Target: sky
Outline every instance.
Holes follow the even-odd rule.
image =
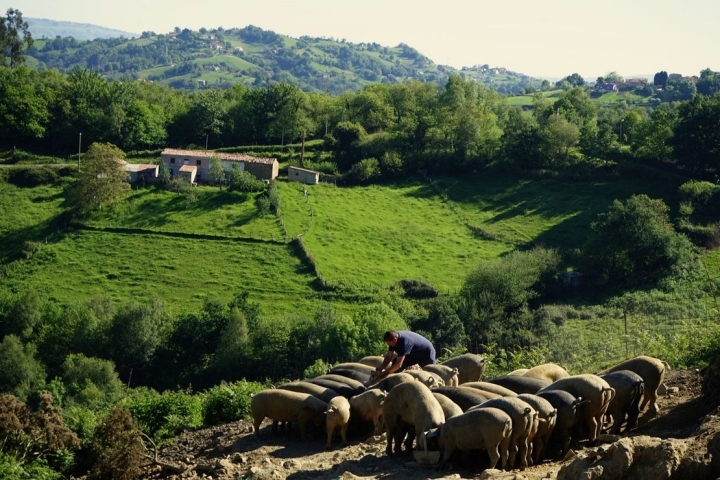
[[[439,64],[460,68],[486,64],[541,78],[561,78],[574,73],[593,80],[614,71],[625,77],[653,74],[662,71],[697,76],[702,69],[720,70],[720,55],[716,52],[720,42],[720,0],[366,0],[358,1],[336,0],[126,0],[108,1],[68,0],[0,0],[3,13],[9,8],[19,9],[25,18],[41,18],[91,24],[139,34],[144,31],[167,33],[176,27],[192,29],[239,28],[251,25],[296,38],[303,36],[334,38],[354,43],[374,43],[392,47],[404,42]]]

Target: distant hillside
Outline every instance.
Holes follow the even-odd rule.
[[[72,37],[78,40],[93,40],[99,38],[103,39],[121,37],[130,38],[140,36],[136,33],[125,32],[120,30],[107,28],[95,25],[46,19],[25,18],[28,24],[34,39],[48,38],[53,39],[57,37]]]
[[[289,82],[308,92],[326,92],[337,94],[347,91],[356,91],[372,83],[391,83],[409,79],[424,81],[442,81],[454,72],[474,78],[504,93],[520,93],[526,89],[540,87],[541,80],[517,73],[499,69],[473,67],[459,71],[451,67],[438,65],[408,45],[402,43],[394,48],[372,43],[355,44],[328,38],[301,37],[297,39],[253,26],[241,28],[192,31],[187,29],[161,34],[146,31],[138,38],[103,38],[87,41],[66,37],[59,39],[49,35],[43,40],[31,23],[31,32],[36,40],[34,48],[27,51],[28,64],[38,68],[54,68],[66,73],[76,66],[97,70],[110,79],[134,78],[147,80],[186,90],[210,87],[227,88],[235,84],[250,86],[266,86],[273,82]]]

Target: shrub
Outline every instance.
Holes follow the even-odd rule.
[[[437,289],[429,283],[421,280],[411,279],[403,279],[398,282],[399,286],[404,290],[406,297],[417,299],[424,299],[437,297],[439,293]]]
[[[126,409],[116,405],[96,428],[93,443],[93,449],[95,460],[88,476],[88,480],[132,480],[139,477],[144,450],[137,423]]]
[[[33,187],[46,184],[54,184],[59,178],[59,176],[56,168],[50,167],[13,167],[8,170],[8,182],[20,187]]]
[[[261,384],[254,382],[248,382],[244,380],[229,384],[223,383],[210,389],[202,395],[203,413],[204,425],[216,425],[239,420],[250,417],[250,402],[251,396],[264,388]]]
[[[175,436],[182,431],[202,426],[203,405],[201,399],[186,392],[177,392],[167,391],[160,394],[149,389],[133,389],[130,395],[120,403],[129,410],[143,432],[158,442]]]
[[[329,363],[327,363],[321,359],[317,359],[314,363],[305,369],[303,373],[303,378],[306,379],[313,378],[326,373],[331,366]]]
[[[229,191],[252,192],[259,192],[264,190],[265,184],[260,180],[256,178],[253,174],[237,168],[234,168],[229,174],[229,184],[228,189]]]
[[[93,437],[95,429],[97,425],[97,416],[93,411],[87,408],[79,406],[71,406],[63,410],[63,419],[66,425],[84,442],[90,441]]]
[[[50,469],[46,463],[40,460],[33,461],[29,463],[23,463],[10,455],[0,452],[0,477],[4,480],[59,480],[63,479],[63,475]]]

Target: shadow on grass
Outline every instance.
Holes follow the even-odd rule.
[[[675,198],[678,184],[659,178],[644,181],[629,174],[625,177],[578,180],[559,178],[529,178],[520,174],[503,173],[487,171],[467,179],[440,177],[434,180],[435,188],[429,186],[412,191],[407,194],[417,198],[435,197],[439,199],[445,196],[472,217],[472,210],[493,212],[492,217],[474,226],[486,229],[492,234],[497,225],[509,221],[522,222],[524,217],[531,216],[547,220],[547,229],[526,243],[570,248],[581,246],[592,233],[591,223],[597,219],[598,214],[607,211],[615,199],[624,199],[634,194],[644,193],[654,198],[664,198],[671,205]],[[551,225],[553,219],[564,218]],[[474,223],[471,218],[468,223]]]

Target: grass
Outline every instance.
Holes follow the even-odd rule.
[[[515,176],[493,173],[461,178],[437,178],[437,187],[458,207],[459,215],[465,218],[469,224],[488,232],[490,236],[516,244],[542,244],[553,247],[566,248],[581,247],[591,233],[591,223],[596,220],[598,214],[607,210],[614,199],[624,199],[636,193],[645,193],[654,198],[663,198],[671,207],[678,185],[666,178],[646,178],[642,184],[635,178],[622,177],[608,181],[570,181],[559,179],[519,179]]]
[[[198,234],[232,238],[246,238],[270,241],[282,239],[283,234],[275,216],[269,215],[261,217],[255,205],[255,194],[247,194],[222,190],[216,187],[200,186],[192,189],[190,195],[195,197],[195,201],[185,195],[150,186],[133,190],[127,200],[94,216],[88,225],[101,228],[109,227],[116,228],[143,229],[157,232]]]
[[[0,288],[17,289],[32,287],[43,297],[66,303],[89,300],[98,296],[105,296],[117,302],[125,302],[131,300],[144,301],[156,295],[164,299],[175,313],[197,311],[207,297],[227,302],[235,293],[245,290],[249,291],[251,300],[260,303],[264,314],[276,315],[297,312],[314,312],[319,301],[310,287],[313,278],[291,253],[287,245],[267,243],[251,243],[228,240],[201,240],[150,234],[123,234],[93,231],[79,231],[68,234],[56,243],[49,243],[7,278],[0,279]]]
[[[302,234],[306,247],[314,257],[319,269],[327,281],[334,282],[342,280],[371,285],[384,285],[406,278],[425,279],[444,292],[458,290],[468,272],[481,260],[498,257],[514,248],[509,244],[478,239],[435,195],[429,187],[418,181],[409,181],[397,185],[341,188],[326,184],[307,187],[309,203],[304,200],[302,185],[295,183],[279,183],[283,218],[290,237]],[[310,205],[314,213],[310,217]]]
[[[62,205],[64,201],[63,184],[53,185],[44,185],[33,188],[21,188],[11,184],[0,182],[0,227],[0,239],[4,247],[0,256],[0,263],[6,261],[20,250],[26,240],[41,241],[57,229],[54,221],[63,210]]]

